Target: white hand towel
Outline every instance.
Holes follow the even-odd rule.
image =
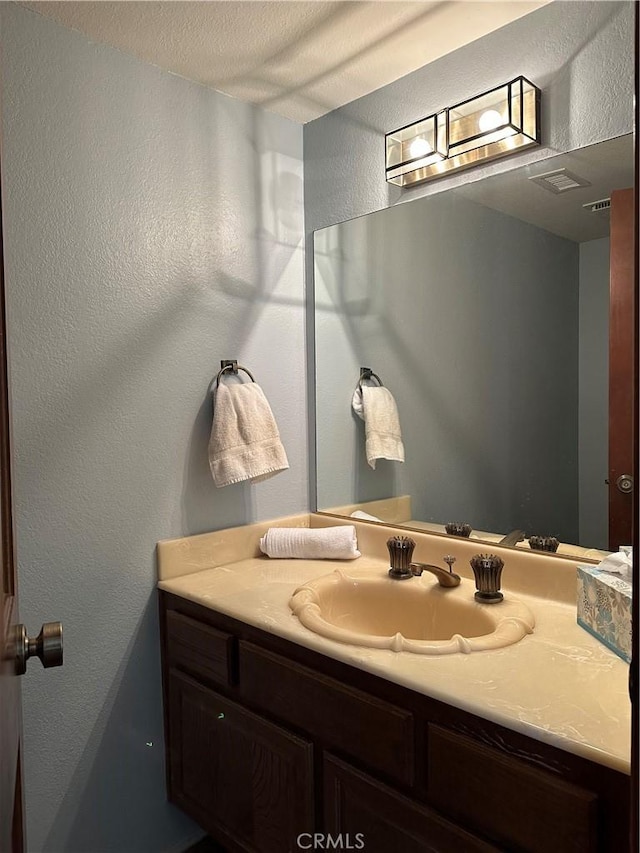
[[[365,449],[367,461],[371,468],[375,470],[377,459],[385,459],[401,462],[405,460],[404,446],[402,440],[398,413],[395,399],[385,386],[363,386],[355,389],[351,405],[358,416],[365,421]]]
[[[269,528],[265,536],[260,539],[260,550],[269,557],[276,558],[333,559],[354,559],[361,556],[360,552],[357,548],[357,540],[355,527],[349,525],[315,529],[303,528]]]
[[[214,391],[214,414],[208,450],[210,468],[216,486],[221,487],[247,480],[254,482],[266,479],[288,468],[288,461],[272,411],[260,386],[254,382],[228,384],[220,383]]]

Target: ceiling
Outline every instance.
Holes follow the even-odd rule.
[[[486,179],[464,184],[456,189],[457,193],[492,208],[578,243],[609,236],[610,222],[608,211],[594,213],[582,206],[610,198],[613,190],[634,187],[634,158],[633,135],[629,134],[504,172]],[[530,179],[562,168],[569,171],[571,175],[585,181],[588,185],[567,189],[557,195]]]
[[[81,32],[94,41],[108,45],[181,76],[304,124],[391,82],[468,43],[546,4],[550,0],[511,0],[504,2],[453,0],[414,2],[378,0],[287,1],[211,0],[204,2],[26,2],[19,4]]]

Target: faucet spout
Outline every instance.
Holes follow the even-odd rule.
[[[458,586],[461,581],[460,576],[452,572],[433,565],[421,563],[411,563],[409,567],[413,575],[418,576],[422,575],[423,571],[431,572],[438,580],[439,585],[446,588],[452,588]]]
[[[523,541],[526,537],[525,531],[517,529],[512,531],[500,539],[497,544],[501,545],[514,546],[521,541]]]

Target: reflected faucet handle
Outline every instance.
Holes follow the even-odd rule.
[[[532,550],[542,551],[555,553],[559,546],[559,541],[556,537],[534,536],[529,536],[529,545]]]
[[[445,524],[445,530],[447,534],[462,537],[469,538],[472,531],[472,526],[467,523],[454,523],[450,522],[450,523]]]
[[[390,538],[387,542],[390,558],[390,564],[389,575],[396,579],[407,579],[413,576],[410,566],[415,545],[415,542],[411,538],[403,536],[396,536]]]

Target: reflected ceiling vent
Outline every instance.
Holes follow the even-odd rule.
[[[561,168],[553,171],[534,176],[529,177],[529,180],[556,194],[560,194],[580,187],[591,186],[590,182],[576,175],[565,168]]]
[[[606,198],[600,200],[582,205],[583,208],[589,212],[597,214],[608,214],[611,207],[611,202],[610,198]]]

